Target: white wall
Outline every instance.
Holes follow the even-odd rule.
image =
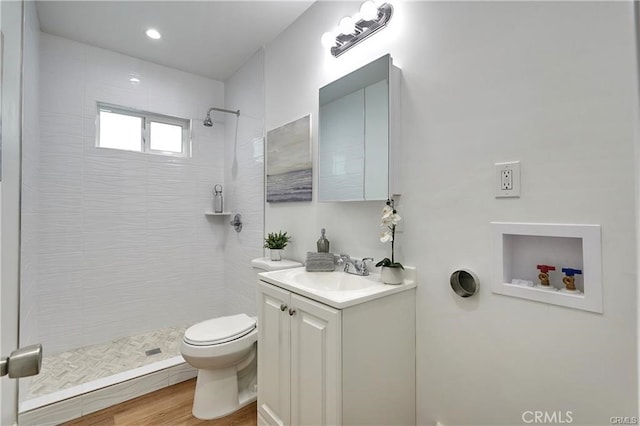
[[[200,125],[209,106],[225,104],[223,83],[42,33],[40,64],[40,121],[40,135],[38,252],[37,309],[39,339],[50,354],[127,335],[210,318],[223,311],[223,236],[228,224],[205,218],[204,212],[211,207],[211,189],[224,178],[224,124],[210,129]],[[193,155],[189,159],[95,148],[96,100],[159,113],[194,119],[192,133]],[[128,80],[133,72],[141,79],[140,85],[132,85]]]
[[[226,109],[241,110],[240,118],[228,114],[226,121],[225,152],[225,210],[231,211],[232,215],[239,212],[242,216],[243,224],[242,232],[238,233],[229,225],[227,218],[222,219],[226,230],[224,279],[225,285],[225,314],[233,314],[242,312],[252,315],[257,315],[256,296],[256,279],[250,263],[253,258],[262,257],[263,252],[264,196],[264,159],[263,140],[264,118],[264,52],[260,50],[225,82]]]
[[[404,188],[399,210],[404,219],[404,232],[397,236],[400,261],[418,267],[417,318],[417,424],[474,425],[520,424],[526,410],[571,411],[574,425],[608,425],[610,417],[638,414],[636,307],[636,273],[634,163],[634,129],[637,117],[637,100],[634,23],[632,2],[394,2],[396,9],[390,26],[336,60],[320,46],[320,35],[336,26],[341,17],[355,13],[360,3],[317,2],[265,50],[266,127],[267,131],[312,112],[313,116],[314,159],[317,155],[318,87],[388,52],[403,72],[402,115]],[[604,315],[599,315],[490,293],[490,221],[601,224],[603,245]],[[332,251],[381,258],[391,249],[378,241],[380,203],[316,203],[315,190],[313,203],[266,204],[266,231],[287,230],[295,239],[285,254],[302,261],[306,251],[314,249],[320,227],[326,227]],[[494,162],[522,161],[522,196],[518,199],[494,199]],[[461,266],[475,271],[482,282],[479,296],[463,300],[454,295],[447,282],[452,271]]]

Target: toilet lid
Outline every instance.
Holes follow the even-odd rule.
[[[190,344],[197,345],[215,345],[231,341],[239,338],[249,333],[256,327],[256,320],[244,314],[216,318],[198,323],[188,328],[185,332],[184,341]]]

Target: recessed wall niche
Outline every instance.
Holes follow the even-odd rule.
[[[518,223],[492,222],[492,292],[505,295],[599,313],[603,313],[602,294],[601,233],[599,225],[553,224]],[[547,274],[549,286],[541,285],[540,275],[544,270]],[[569,280],[562,281],[566,276],[573,276]],[[575,286],[575,290],[567,290],[570,286]]]

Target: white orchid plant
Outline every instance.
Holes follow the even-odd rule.
[[[383,231],[380,237],[380,242],[391,242],[391,259],[385,258],[380,261],[375,265],[378,267],[383,266],[393,268],[400,268],[404,269],[403,265],[399,262],[395,262],[394,253],[394,247],[396,226],[402,218],[397,212],[394,207],[394,199],[388,199],[383,209],[381,226],[383,227]]]

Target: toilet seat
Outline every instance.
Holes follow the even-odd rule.
[[[196,346],[207,346],[223,344],[240,338],[248,334],[256,328],[256,319],[243,314],[229,316],[216,318],[198,323],[190,327],[185,331],[184,338],[184,342]]]

